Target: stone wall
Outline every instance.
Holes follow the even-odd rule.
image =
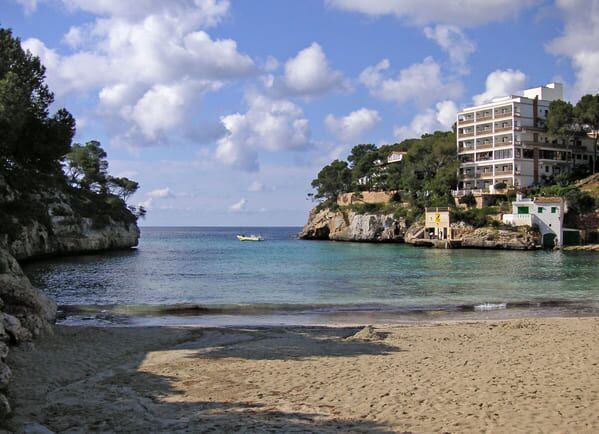
[[[389,191],[384,191],[382,192],[357,192],[340,194],[337,199],[337,204],[341,206],[346,206],[357,203],[372,204],[384,204],[390,202],[393,198],[397,192]]]

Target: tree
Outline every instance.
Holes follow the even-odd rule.
[[[359,181],[362,179],[372,180],[373,176],[380,168],[374,163],[381,158],[380,157],[376,145],[370,144],[360,144],[353,147],[351,152],[347,159],[349,160],[352,175],[353,189],[358,190],[370,190],[373,186],[369,183],[363,183]]]
[[[98,141],[90,141],[84,145],[78,144],[74,144],[70,153],[66,156],[68,165],[67,174],[72,184],[78,185],[84,189],[101,193],[107,193],[108,175],[107,176],[108,163],[106,159],[107,155]]]
[[[593,95],[587,94],[582,97],[576,105],[574,109],[575,115],[586,128],[587,129],[595,133],[595,141],[593,149],[593,159],[592,172],[596,174],[597,166],[597,147],[599,143],[599,94]]]
[[[579,125],[577,124],[574,109],[571,103],[561,100],[557,100],[550,103],[547,119],[547,130],[552,135],[563,140],[567,148],[571,148],[571,139],[580,133]],[[573,154],[573,165],[575,165],[575,159]]]
[[[313,196],[317,199],[335,200],[339,194],[350,191],[351,189],[352,173],[345,161],[336,160],[324,167],[318,174],[317,178],[313,180],[311,184],[312,188],[316,189],[316,194]]]
[[[138,190],[139,186],[138,182],[129,179],[125,177],[116,177],[108,176],[108,185],[113,194],[119,196],[122,200],[126,202],[128,198],[132,195]]]
[[[17,171],[24,172],[30,171],[45,173],[61,173],[61,162],[69,151],[72,138],[75,132],[75,121],[67,110],[61,108],[54,116],[49,117],[49,106],[54,102],[54,96],[45,83],[45,69],[38,58],[22,49],[20,40],[12,36],[11,30],[0,28],[0,171],[5,173]]]

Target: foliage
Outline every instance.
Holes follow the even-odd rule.
[[[20,40],[12,36],[11,30],[0,28],[0,173],[8,176],[14,172],[39,172],[61,174],[61,161],[69,151],[72,138],[75,132],[75,121],[67,110],[61,109],[51,116],[49,114],[49,106],[54,102],[54,96],[45,83],[45,69],[38,58],[22,49]]]
[[[132,195],[137,191],[139,187],[139,183],[135,181],[129,179],[125,177],[116,177],[108,176],[108,185],[111,192],[119,197],[126,202],[128,198]]]
[[[312,188],[316,189],[316,194],[313,196],[317,199],[335,200],[339,194],[350,191],[351,187],[352,173],[345,161],[336,160],[324,167],[319,173],[316,179],[313,180],[311,184]]]
[[[84,145],[78,144],[74,144],[71,151],[66,155],[67,165],[67,175],[71,184],[80,186],[81,188],[92,191],[106,193],[108,181],[108,163],[106,159],[107,155],[98,141],[90,141]]]
[[[484,207],[482,208],[475,208],[464,210],[466,209],[457,208],[452,210],[452,221],[462,221],[466,223],[475,227],[481,227],[486,226],[489,222],[488,216],[496,214],[500,211],[497,207]]]
[[[507,186],[508,185],[504,182],[500,181],[501,182],[498,182],[493,186],[497,189],[505,189]]]
[[[460,198],[459,201],[460,204],[463,204],[469,207],[474,207],[476,204],[476,199],[472,193],[468,193]]]
[[[37,222],[52,230],[52,223],[49,213],[50,208],[56,216],[62,216],[64,222],[83,217],[91,218],[96,226],[101,227],[113,221],[135,223],[137,217],[144,214],[146,210],[140,209],[134,214],[127,208],[125,200],[138,189],[138,183],[126,178],[113,178],[108,175],[106,155],[99,142],[92,141],[82,145],[70,145],[75,132],[75,120],[66,109],[60,109],[53,115],[49,115],[49,108],[55,99],[45,82],[45,69],[38,58],[22,49],[20,40],[12,36],[11,30],[0,28],[0,177],[15,194],[15,199],[0,204],[0,233],[8,234],[11,240],[20,233],[24,225]],[[75,213],[72,217],[67,207],[62,207],[61,201],[66,201]],[[68,178],[62,171],[67,159]]]
[[[599,132],[599,94],[593,95],[587,94],[582,97],[576,105],[574,109],[575,116],[587,132],[594,131]],[[599,140],[599,134],[595,134],[595,145],[593,151],[593,158],[594,164],[592,168],[594,174],[599,166],[597,162],[597,147]]]
[[[378,148],[371,144],[363,144],[355,146],[348,157],[349,163],[337,160],[322,169],[312,184],[316,191],[314,198],[332,201],[338,194],[354,191],[376,190],[393,191],[404,190],[404,198],[420,215],[426,206],[446,206],[452,202],[451,190],[457,186],[457,171],[458,163],[456,157],[455,134],[451,132],[436,132],[432,134],[427,134],[418,139],[411,139],[391,145],[385,145]],[[408,152],[401,163],[386,164],[388,156],[394,151]]]

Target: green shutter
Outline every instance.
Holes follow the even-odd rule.
[[[538,214],[541,214],[543,211],[543,207],[538,207]]]
[[[557,207],[551,207],[551,213],[555,214],[556,212],[557,214]]]
[[[527,206],[521,206],[517,207],[518,214],[529,214],[529,207]]]

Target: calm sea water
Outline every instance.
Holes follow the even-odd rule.
[[[394,321],[451,314],[463,317],[509,315],[524,311],[529,314],[599,313],[599,257],[596,253],[539,251],[533,252],[479,250],[436,250],[400,245],[390,245],[304,241],[294,238],[299,228],[143,228],[139,248],[122,252],[47,260],[26,265],[25,270],[35,284],[59,302],[63,322],[146,324],[163,323],[231,324],[248,324]],[[260,233],[266,238],[265,242],[238,242],[234,236],[239,233]]]

